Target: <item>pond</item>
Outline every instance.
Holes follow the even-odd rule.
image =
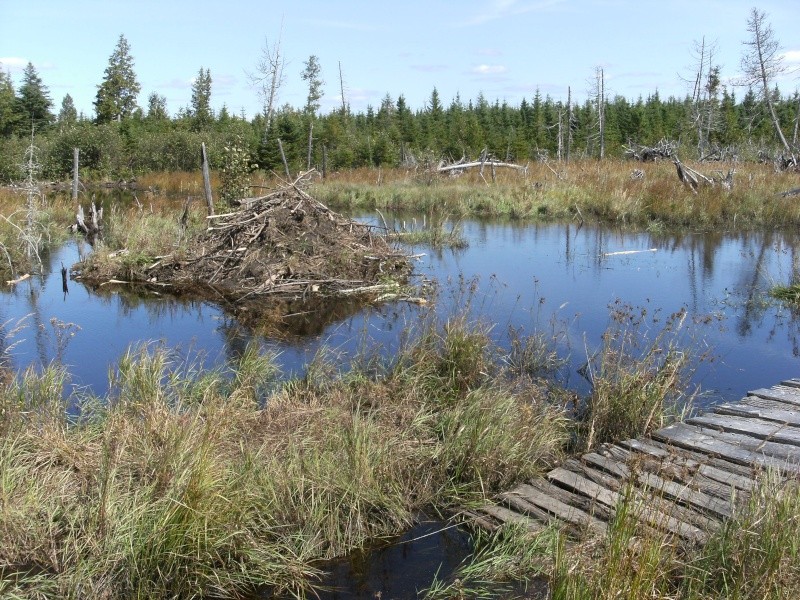
[[[208,366],[222,364],[238,354],[253,337],[275,353],[285,375],[299,374],[322,346],[342,354],[342,361],[367,348],[393,354],[406,334],[431,309],[440,320],[457,315],[491,325],[494,342],[507,347],[510,329],[524,335],[542,332],[553,341],[567,365],[559,374],[563,384],[583,394],[589,389],[581,370],[616,313],[647,314],[643,331],[653,337],[672,312],[687,311],[685,342],[690,351],[708,356],[695,370],[692,383],[702,389],[698,405],[739,399],[748,391],[800,375],[800,313],[768,298],[771,285],[792,283],[800,273],[799,237],[793,232],[724,232],[669,235],[629,232],[578,224],[527,224],[469,221],[458,224],[469,245],[465,249],[436,251],[420,246],[413,280],[432,297],[428,306],[402,302],[360,308],[350,305],[320,319],[299,311],[287,319],[292,325],[276,335],[260,333],[238,322],[210,303],[187,301],[153,293],[140,295],[124,286],[104,286],[94,291],[73,280],[64,294],[59,268],[76,263],[89,248],[75,240],[49,255],[45,276],[31,278],[0,294],[1,349],[18,369],[61,361],[69,368],[72,386],[102,394],[108,389],[108,372],[131,344],[150,341],[174,349],[177,358]],[[435,534],[443,524],[429,522],[365,559],[360,555],[336,564],[328,584],[340,589],[330,598],[368,598],[379,592],[386,598],[416,597],[414,590],[426,587],[441,563],[444,576],[468,553],[468,544],[459,532]],[[420,228],[422,221],[406,215],[384,215],[390,227]],[[357,218],[376,223],[376,215],[362,214]]]
[[[358,308],[351,304],[323,316],[296,311],[285,330],[266,335],[241,324],[212,304],[155,294],[142,295],[119,285],[92,289],[70,280],[68,293],[63,293],[59,267],[77,262],[88,249],[81,241],[70,242],[49,256],[47,271],[0,293],[0,321],[3,325],[2,347],[17,368],[45,365],[58,358],[69,368],[72,385],[103,394],[108,387],[108,371],[131,344],[147,341],[174,349],[177,357],[211,366],[235,357],[253,336],[279,355],[277,360],[286,375],[299,373],[322,345],[342,354],[342,361],[360,351],[377,348],[391,354],[423,312],[433,309],[441,319],[460,314],[491,325],[496,343],[507,344],[509,328],[523,335],[544,331],[568,362],[561,375],[564,385],[585,393],[589,383],[578,373],[609,326],[612,312],[627,304],[633,312],[647,311],[651,336],[670,314],[685,308],[692,326],[685,342],[697,355],[704,351],[711,359],[699,364],[693,383],[702,387],[701,404],[738,399],[748,391],[798,374],[800,313],[768,298],[771,285],[791,283],[800,271],[797,234],[789,232],[718,232],[662,236],[571,224],[517,224],[468,221],[460,224],[467,249],[434,251],[418,246],[414,282],[431,282],[432,304],[426,307],[404,302]],[[412,219],[388,216],[390,226],[411,227]]]

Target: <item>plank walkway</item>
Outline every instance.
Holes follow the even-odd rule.
[[[790,379],[770,388],[754,390],[738,402],[717,405],[708,412],[661,429],[646,437],[605,445],[594,451],[568,460],[542,477],[522,484],[500,495],[496,504],[487,504],[466,514],[476,526],[492,530],[507,522],[522,523],[536,531],[555,521],[579,535],[604,534],[620,500],[627,495],[638,499],[636,515],[642,525],[676,535],[690,543],[702,544],[749,496],[761,472],[769,468],[785,479],[800,476],[800,379]]]

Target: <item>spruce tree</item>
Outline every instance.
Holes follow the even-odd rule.
[[[77,121],[78,115],[74,102],[70,94],[66,94],[63,99],[57,119],[58,123],[63,126],[73,124]]]
[[[148,105],[147,118],[154,121],[166,120],[169,117],[166,104],[166,98],[153,91],[148,98]]]
[[[302,79],[307,82],[308,88],[307,100],[303,111],[308,115],[313,117],[320,108],[320,100],[322,97],[322,87],[324,83],[320,77],[321,67],[317,56],[311,55],[305,63],[305,68],[301,74]]]
[[[201,67],[192,85],[192,95],[191,99],[192,111],[192,128],[197,131],[205,130],[213,120],[213,115],[210,107],[211,89],[212,81],[209,68],[204,69]]]
[[[32,125],[37,132],[53,122],[54,117],[51,111],[53,104],[49,96],[49,92],[42,82],[33,64],[29,62],[25,68],[23,75],[23,82],[19,89],[17,97],[16,110],[18,118],[18,130],[20,134],[29,135]]]
[[[130,46],[124,35],[120,35],[118,42],[106,68],[103,81],[99,86],[94,104],[97,123],[103,123],[115,120],[119,121],[132,115],[137,106],[137,97],[140,91],[140,87],[133,68],[134,62],[130,52]]]
[[[0,70],[0,136],[8,136],[14,131],[17,120],[16,105],[16,99],[13,84],[10,75]]]

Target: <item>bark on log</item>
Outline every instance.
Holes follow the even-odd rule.
[[[515,169],[515,170],[526,171],[528,167],[510,163],[491,161],[474,161],[476,162],[460,163],[444,166],[440,166],[437,168],[437,172],[446,172],[454,170],[478,167],[482,167],[486,164],[488,164],[493,168],[499,167]]]

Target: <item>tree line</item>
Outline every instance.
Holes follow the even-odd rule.
[[[234,145],[246,152],[252,167],[283,172],[284,158],[292,171],[324,166],[332,170],[362,167],[398,167],[488,157],[521,163],[537,160],[567,160],[580,157],[620,157],[636,145],[653,146],[665,139],[677,144],[683,158],[752,158],[788,155],[796,165],[800,94],[784,95],[773,82],[782,68],[778,47],[764,14],[754,8],[747,23],[751,37],[741,63],[746,77],[740,95],[720,81],[719,67],[714,64],[713,45],[700,44],[692,94],[662,98],[657,91],[634,100],[620,96],[606,97],[600,68],[597,72],[597,89],[582,104],[537,93],[515,105],[483,97],[464,100],[457,95],[445,103],[435,87],[423,107],[411,108],[403,95],[383,97],[379,106],[353,113],[343,97],[341,107],[324,114],[319,113],[322,84],[319,58],[310,56],[301,75],[309,89],[304,107],[278,106],[276,100],[284,74],[279,44],[266,48],[256,79],[262,84],[265,111],[252,119],[211,108],[212,76],[209,69],[201,67],[192,85],[191,105],[170,116],[163,95],[151,94],[144,109],[136,104],[140,90],[129,43],[121,34],[98,88],[93,119],[78,114],[68,93],[56,114],[49,92],[32,63],[27,65],[17,91],[9,75],[0,71],[0,181],[18,180],[20,157],[34,135],[44,178],[60,179],[70,174],[75,146],[81,150],[83,172],[100,178],[128,178],[144,172],[197,169],[200,143],[206,142],[213,166],[221,164],[223,150]]]

